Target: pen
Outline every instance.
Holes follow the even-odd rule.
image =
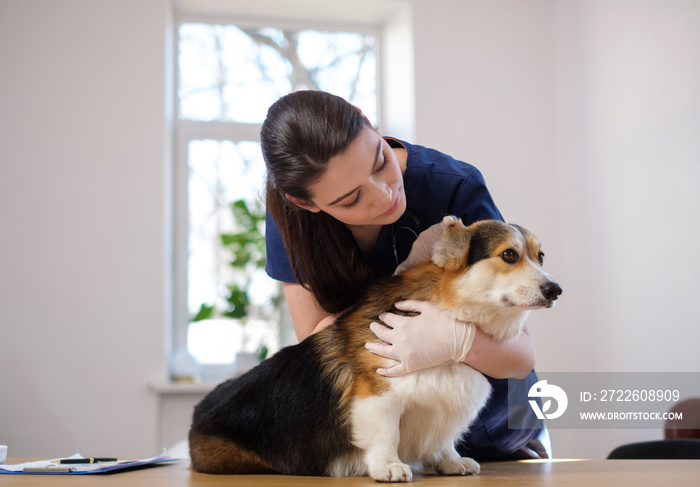
[[[86,464],[104,462],[114,462],[118,460],[117,458],[99,458],[80,458],[64,459],[56,461],[53,463],[64,464]]]
[[[57,467],[53,468],[45,467],[26,467],[23,469],[23,473],[69,473],[73,472],[76,468],[62,467]]]

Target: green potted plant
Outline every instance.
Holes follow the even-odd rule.
[[[237,232],[219,234],[221,244],[226,250],[229,256],[229,264],[233,270],[231,281],[226,286],[228,291],[223,308],[214,304],[203,303],[191,322],[201,322],[205,320],[227,318],[238,321],[244,328],[243,336],[247,339],[254,335],[250,327],[261,321],[268,322],[275,320],[282,298],[280,285],[276,282],[271,283],[274,287],[269,302],[257,303],[251,297],[251,287],[256,276],[265,266],[265,242],[264,231],[266,214],[263,205],[257,200],[251,203],[241,199],[233,202],[231,206]],[[252,358],[248,342],[237,356],[237,361],[245,362],[245,366],[238,365],[236,369],[249,368]],[[265,359],[268,353],[268,347],[263,344],[253,352],[255,362]]]

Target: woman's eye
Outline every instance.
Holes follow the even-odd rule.
[[[514,250],[510,249],[509,249],[502,252],[501,257],[504,262],[511,264],[516,263],[518,259],[518,255]]]
[[[361,197],[361,193],[358,192],[358,194],[354,201],[351,202],[351,203],[343,205],[345,208],[350,209],[354,208],[355,207],[359,204]]]

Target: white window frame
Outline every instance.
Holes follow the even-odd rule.
[[[188,234],[188,145],[191,140],[202,139],[236,142],[254,140],[259,140],[260,124],[252,124],[233,122],[184,120],[179,118],[178,80],[178,55],[179,43],[178,32],[180,24],[186,22],[196,22],[216,24],[229,24],[247,27],[257,27],[270,26],[294,29],[313,29],[327,31],[350,31],[374,35],[377,40],[376,54],[377,72],[377,124],[381,127],[382,115],[382,23],[368,11],[365,21],[341,22],[319,19],[304,21],[293,18],[259,16],[254,18],[237,15],[228,15],[194,14],[190,11],[176,12],[174,19],[174,47],[173,108],[173,254],[172,324],[169,356],[172,358],[178,351],[187,350],[187,332],[190,321],[187,294]],[[298,0],[294,3],[297,7],[301,4],[315,2],[306,0]],[[396,3],[403,3],[399,0],[392,0]],[[173,368],[170,362],[169,369]]]

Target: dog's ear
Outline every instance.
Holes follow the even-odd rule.
[[[466,256],[469,248],[470,234],[468,230],[460,220],[456,219],[448,225],[440,239],[435,244],[432,256],[432,261],[438,266],[451,271],[457,270],[466,265]]]

